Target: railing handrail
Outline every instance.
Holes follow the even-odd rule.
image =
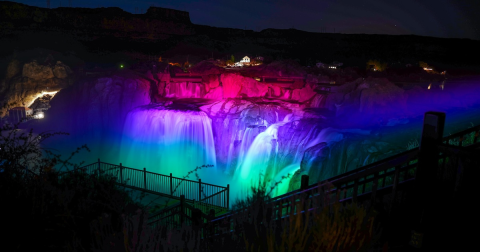
[[[419,149],[417,148],[412,149],[381,160],[375,162],[365,166],[360,167],[351,171],[347,172],[319,182],[319,183],[326,182],[335,183],[339,183],[341,180],[353,175],[354,174],[358,176],[362,175],[363,176],[368,176],[362,174],[370,173],[374,173],[381,170],[386,169],[393,168],[395,165],[390,164],[391,161],[408,155],[409,156],[413,157],[418,154]],[[305,189],[298,189],[282,195],[278,196],[267,201],[267,202],[271,202],[288,197],[301,192],[318,187],[318,183],[316,183],[306,187]],[[402,163],[409,162],[408,161],[402,161]],[[384,166],[391,166],[387,168]]]
[[[478,130],[480,130],[480,125],[478,125],[456,133],[448,136],[443,137],[442,142],[443,142],[459,137],[463,136],[467,134],[469,134]]]
[[[264,203],[274,207],[276,202],[310,191],[317,188],[327,182],[333,184],[336,188],[326,192],[336,191],[340,190],[339,186],[352,182],[358,179],[373,175],[402,165],[414,159],[419,153],[419,147],[399,153],[393,156],[378,161],[373,163],[333,177],[308,186],[302,189],[298,189],[293,191],[268,200]],[[443,138],[442,142],[458,137],[461,137],[476,131],[480,129],[480,125],[478,125],[454,134]],[[212,220],[213,222],[223,218],[230,217],[247,209],[239,209],[239,210],[222,215]],[[397,182],[401,184],[407,181],[413,180],[414,178]],[[389,186],[378,188],[381,190]],[[410,167],[413,165],[409,165],[406,167]],[[372,192],[364,192],[368,194]],[[345,198],[341,201],[347,200]]]
[[[108,163],[101,161],[100,164],[105,164],[115,166],[107,170],[112,170],[120,167],[119,165]],[[177,179],[190,182],[199,183],[198,181],[194,180],[185,179],[172,176],[173,179]],[[202,185],[208,185],[218,187],[223,189],[227,189],[227,187],[219,186],[221,185],[216,185],[208,183],[202,182]],[[122,169],[129,169],[141,172],[143,173],[145,171],[134,168],[128,167],[122,165]],[[171,176],[162,174],[149,171],[146,171],[146,173],[148,173],[161,176],[171,178],[169,177]],[[84,169],[85,167],[98,164],[98,162],[97,162],[77,168],[78,169]],[[71,171],[66,171],[63,173],[67,173],[72,171],[74,170],[69,170]]]
[[[144,168],[144,170],[141,170],[129,167],[126,167],[121,164],[119,165],[102,162],[99,159],[97,162],[90,164],[62,173],[60,176],[81,170],[83,172],[87,172],[88,169],[92,170],[100,169],[100,171],[105,172],[113,170],[122,171],[128,170],[138,172],[144,174],[144,179],[145,187],[143,188],[136,185],[128,185],[134,188],[139,188],[142,190],[147,190],[147,178],[147,173],[160,176],[164,178],[170,178],[171,190],[175,183],[176,185],[176,181],[181,180],[181,182],[192,182],[198,185],[205,185],[213,187],[216,192],[211,195],[206,196],[205,191],[203,194],[206,198],[202,198],[202,195],[199,191],[197,202],[201,202],[214,208],[215,210],[216,208],[227,209],[228,207],[229,189],[228,185],[225,187],[212,184],[208,183],[204,183],[200,180],[198,181],[175,177],[161,174],[148,171]],[[220,194],[226,194],[227,200],[217,205],[214,203],[203,202],[213,197]],[[178,196],[174,196],[172,190],[170,193],[166,193],[161,190],[157,192],[166,195],[164,196],[178,199]],[[125,178],[121,174],[119,178],[117,173],[117,180],[119,179],[123,180],[119,182],[118,181],[116,183],[122,186],[127,186],[123,181]],[[197,201],[194,199],[190,199],[186,198],[185,201],[190,203],[194,203]],[[112,166],[107,169],[101,169],[99,165],[105,165]],[[152,181],[152,178],[148,179]]]

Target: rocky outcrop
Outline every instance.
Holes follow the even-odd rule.
[[[217,88],[210,89],[210,91],[206,94],[204,98],[209,99],[219,100],[223,99],[223,87],[215,87]]]
[[[126,116],[133,108],[151,103],[151,89],[153,85],[150,80],[143,75],[125,70],[105,77],[81,80],[74,85],[64,89],[57,93],[50,103],[51,108],[45,112],[45,117],[41,124],[35,125],[35,129],[40,130],[49,130],[67,132],[72,134],[64,140],[58,139],[58,143],[70,150],[87,143],[93,153],[102,153],[106,156],[116,149],[114,148],[120,145],[120,140],[119,136],[121,135]],[[83,158],[80,154],[78,158]]]
[[[242,81],[244,77],[238,74],[222,74],[221,77],[221,81],[223,88],[223,97],[226,98],[234,98],[238,96],[240,91],[242,88]]]
[[[357,123],[374,124],[378,122],[387,120],[394,117],[403,116],[407,114],[407,98],[404,94],[405,91],[387,80],[383,78],[369,78],[364,80],[360,79],[340,86],[331,88],[331,92],[325,100],[325,107],[336,112],[336,117],[348,119]],[[356,115],[357,117],[351,116]]]
[[[241,79],[242,84],[242,88],[241,89],[240,94],[245,96],[248,97],[263,97],[267,94],[268,90],[268,85],[259,82],[254,79],[246,77],[242,80]]]
[[[6,80],[8,80],[16,76],[21,73],[22,69],[21,66],[21,62],[18,60],[14,59],[8,64],[7,69],[6,76]],[[0,94],[1,92],[3,90],[0,90]]]
[[[73,73],[71,69],[66,65],[61,62],[62,61],[57,61],[56,65],[53,68],[53,73],[56,78],[63,79],[67,78],[69,75]]]
[[[56,76],[54,76],[52,68],[48,66],[38,64],[36,61],[35,61],[28,63],[24,64],[22,74],[23,77],[29,78],[35,80],[42,80],[54,78]]]
[[[43,65],[39,64],[35,61],[26,63],[22,66],[18,60],[13,60],[9,65],[7,69],[6,79],[1,82],[0,89],[0,103],[2,106],[0,110],[0,117],[5,117],[9,109],[20,106],[23,107],[29,107],[38,98],[42,96],[42,92],[50,93],[53,92],[57,92],[66,87],[72,84],[69,76],[72,72],[69,67],[59,61],[57,63],[53,68],[47,65]]]
[[[355,169],[372,163],[400,152],[404,150],[398,149],[393,145],[371,137],[367,140],[357,135],[347,134],[345,138],[328,146],[317,145],[312,147],[305,152],[302,162],[302,170],[310,176],[310,183],[316,183]]]
[[[312,88],[310,85],[307,85],[303,88],[299,89],[295,89],[293,90],[291,99],[301,102],[305,102],[305,101],[309,100],[317,94]]]

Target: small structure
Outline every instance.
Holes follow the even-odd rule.
[[[247,56],[243,57],[243,59],[239,62],[244,63],[250,63],[250,58]]]
[[[343,63],[337,62],[335,61],[329,65],[329,68],[334,69],[336,69],[343,65]]]
[[[25,107],[16,107],[9,110],[9,115],[11,122],[15,124],[25,119],[27,120],[32,116],[33,112],[33,110],[29,108]]]

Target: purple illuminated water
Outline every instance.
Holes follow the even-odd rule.
[[[216,156],[211,124],[211,120],[204,112],[198,111],[186,111],[160,110],[156,108],[142,108],[130,112],[127,116],[125,124],[120,153],[125,166],[136,167],[148,167],[148,170],[156,173],[167,174],[171,172],[173,176],[182,177],[189,171],[196,167],[208,164],[216,166]]]

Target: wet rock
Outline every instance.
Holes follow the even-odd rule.
[[[221,81],[223,88],[223,97],[226,98],[234,98],[238,96],[242,87],[244,77],[238,74],[222,74],[221,77]]]
[[[251,78],[245,77],[242,81],[242,88],[240,94],[244,94],[248,97],[264,97],[268,91],[268,85],[265,84],[257,81],[256,80]]]
[[[206,91],[209,92],[211,88],[212,90],[220,85],[219,79],[219,75],[215,74],[210,74],[208,75],[203,75],[202,77],[202,81],[205,85]]]
[[[210,91],[206,94],[204,98],[211,99],[219,100],[223,99],[223,88],[221,87],[215,87],[217,88],[210,89]]]
[[[267,86],[269,87],[269,93],[270,97],[280,97],[282,94],[282,88],[274,85],[269,84],[271,85]]]
[[[314,96],[317,94],[311,87],[310,85],[307,85],[303,88],[299,89],[295,89],[293,90],[291,99],[296,100],[300,102],[303,102],[309,100]]]

